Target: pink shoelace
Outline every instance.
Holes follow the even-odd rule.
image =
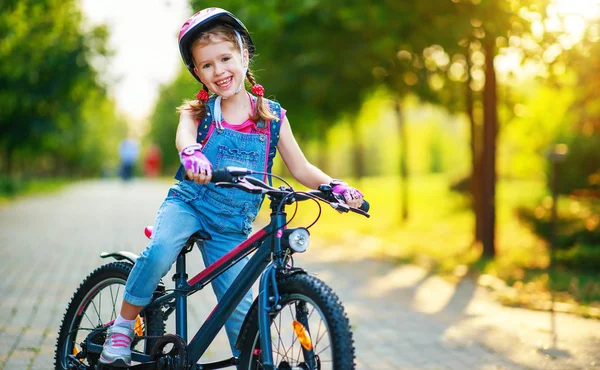
[[[130,346],[131,342],[131,338],[126,335],[118,333],[115,333],[111,335],[111,342],[114,348],[115,347],[123,347],[127,348]]]

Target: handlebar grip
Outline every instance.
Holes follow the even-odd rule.
[[[364,199],[363,198],[363,202],[359,208],[361,210],[365,212],[368,212],[370,208],[370,204]]]
[[[212,172],[212,177],[210,181],[210,182],[214,183],[221,182],[233,182],[234,178],[227,169],[217,169]]]
[[[363,201],[360,207],[356,208],[350,208],[352,211],[352,209],[356,210],[357,209],[366,213],[368,213],[370,206],[369,202],[367,201],[363,198]],[[333,194],[333,197],[339,201],[340,202],[347,204],[345,199],[343,195],[339,194]]]

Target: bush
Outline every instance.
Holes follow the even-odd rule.
[[[0,197],[11,197],[22,191],[24,188],[24,183],[20,180],[7,176],[0,176]]]
[[[559,166],[557,187],[560,194],[571,194],[582,189],[594,190],[596,193],[600,192],[600,180],[597,179],[600,175],[600,136],[586,136],[582,134],[577,134],[566,140],[568,148],[568,153],[563,161]],[[549,163],[547,172],[549,180],[553,176],[551,164]],[[547,184],[551,184],[550,180]]]
[[[538,235],[549,243],[553,243],[555,247],[555,262],[559,265],[575,270],[598,271],[600,267],[600,202],[596,199],[589,199],[570,197],[559,204],[554,237],[552,228],[551,211],[552,203],[550,198],[546,198],[541,204],[534,208],[521,207],[517,209],[517,214],[522,222],[526,223]]]
[[[583,243],[579,244],[575,244],[573,247],[566,250],[558,250],[554,256],[556,264],[574,270],[583,270],[593,272],[597,272],[600,265],[600,244],[588,244]]]

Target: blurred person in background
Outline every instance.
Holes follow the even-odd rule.
[[[139,144],[135,139],[131,138],[127,138],[122,140],[119,146],[120,166],[119,173],[121,177],[124,181],[130,180],[133,176],[135,166],[139,153]]]
[[[159,175],[161,171],[161,158],[162,154],[160,148],[154,143],[149,146],[144,159],[144,170],[145,176],[150,177],[155,177]]]

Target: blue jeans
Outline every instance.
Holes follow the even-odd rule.
[[[198,230],[206,230],[213,238],[204,242],[201,251],[205,265],[209,266],[247,238],[251,230],[251,223],[255,216],[250,203],[223,197],[210,191],[207,187],[188,181],[183,181],[174,185],[158,211],[151,240],[136,262],[127,282],[123,299],[132,305],[144,306],[150,303],[153,293],[161,278],[167,274],[189,237]],[[226,323],[225,326],[234,356],[238,355],[234,347],[245,316],[252,304],[252,292],[249,291]],[[223,273],[211,284],[219,301],[250,258],[246,257]]]

